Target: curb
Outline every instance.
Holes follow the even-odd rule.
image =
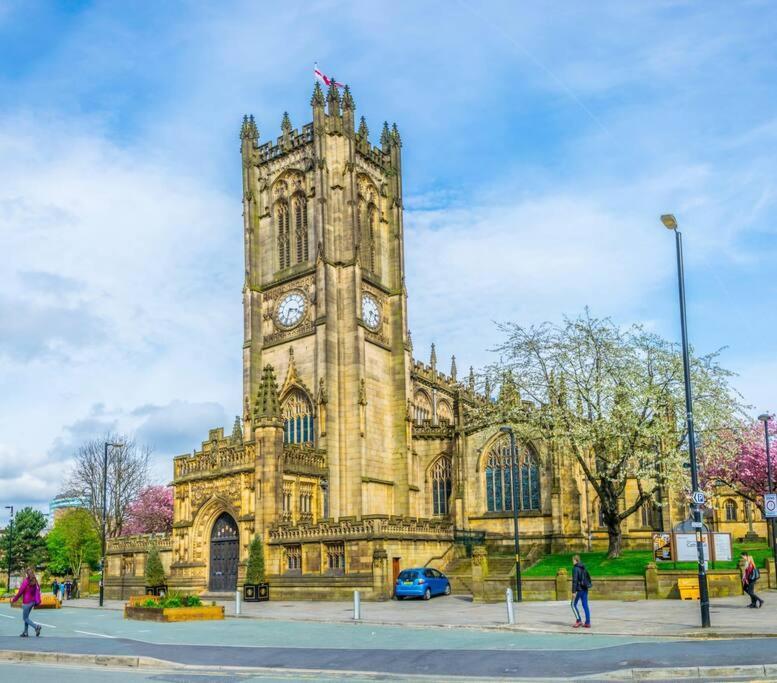
[[[675,667],[623,669],[585,677],[583,680],[662,680],[718,680],[722,678],[739,677],[745,677],[749,680],[772,680],[777,679],[777,665],[738,665],[734,666],[708,667]]]
[[[297,680],[301,677],[322,676],[341,679],[359,678],[357,679],[440,681],[456,680],[469,681],[531,681],[548,683],[555,681],[594,680],[622,681],[627,680],[713,680],[725,677],[747,677],[751,679],[777,680],[777,665],[743,665],[724,667],[663,667],[622,669],[583,676],[576,675],[564,678],[479,678],[452,676],[414,675],[383,672],[318,669],[293,669],[287,668],[186,665],[146,656],[104,655],[78,654],[12,650],[0,650],[0,662],[50,664],[70,666],[92,666],[98,668],[127,668],[143,670],[185,671],[202,673],[229,672],[237,674],[272,674],[276,677]]]

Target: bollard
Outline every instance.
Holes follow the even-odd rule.
[[[353,620],[360,620],[361,615],[360,614],[360,592],[357,590],[355,590],[353,596],[354,605],[353,606]]]
[[[505,593],[506,599],[507,612],[508,624],[514,624],[515,622],[514,612],[513,597],[513,593],[511,588],[507,588]]]
[[[235,593],[235,615],[238,616],[241,614],[241,593],[239,589]]]

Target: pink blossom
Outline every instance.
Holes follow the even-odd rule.
[[[700,461],[700,477],[702,486],[711,488],[722,484],[730,487],[742,495],[758,503],[758,507],[762,506],[762,494],[768,491],[765,436],[763,422],[757,420],[740,433],[729,432],[718,436],[710,447],[702,450]],[[777,426],[777,420],[773,419],[769,422],[770,450],[773,488],[777,488]]]
[[[133,534],[163,532],[168,532],[172,531],[173,515],[173,493],[171,487],[160,485],[148,487],[142,490],[136,500],[128,507],[127,520],[123,529],[124,534]]]

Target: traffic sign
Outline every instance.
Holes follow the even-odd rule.
[[[777,494],[773,493],[764,493],[764,511],[765,517],[769,518],[773,518],[777,517]]]
[[[701,491],[694,491],[692,495],[692,499],[695,504],[699,505],[703,505],[705,502],[705,494]]]

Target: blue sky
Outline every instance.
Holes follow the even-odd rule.
[[[585,305],[622,323],[638,321],[672,339],[678,338],[674,243],[657,216],[674,211],[685,234],[690,340],[702,352],[726,346],[721,361],[739,374],[735,384],[755,409],[777,409],[774,348],[777,245],[777,94],[775,88],[777,7],[769,2],[542,3],[538,2],[317,2],[276,4],[256,2],[0,2],[0,245],[6,258],[0,293],[0,495],[5,504],[45,506],[61,487],[74,445],[107,429],[132,430],[155,448],[154,473],[161,481],[171,476],[170,456],[196,448],[210,426],[229,426],[240,407],[242,233],[238,131],[243,113],[255,114],[263,141],[277,136],[284,109],[297,127],[309,121],[313,62],[349,85],[376,141],[383,120],[396,121],[402,134],[410,325],[417,357],[425,359],[434,340],[443,366],[454,352],[460,372],[487,362],[498,337],[493,321],[540,322],[579,312]]]

